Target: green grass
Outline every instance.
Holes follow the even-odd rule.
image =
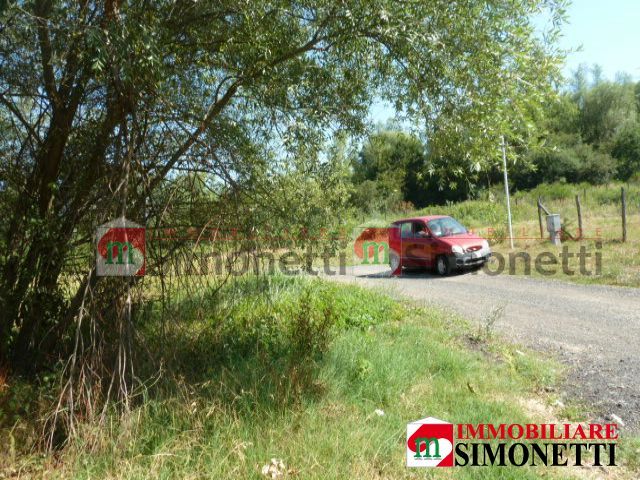
[[[582,246],[592,254],[599,252],[602,256],[602,270],[597,275],[594,257],[586,263],[587,270],[591,271],[593,275],[580,275],[578,258],[570,259],[567,273],[561,268],[556,268],[551,278],[578,283],[640,287],[640,186],[636,184],[626,185],[627,193],[627,243],[621,242],[622,234],[620,207],[620,184],[598,187],[582,185],[553,184],[555,185],[541,185],[530,192],[520,192],[514,196],[518,201],[518,205],[514,207],[514,231],[516,251],[528,252],[533,259],[542,252],[550,252],[556,255],[562,250],[546,241],[539,239],[539,229],[535,199],[540,195],[544,198],[544,203],[551,212],[560,214],[565,228],[575,235],[578,231],[578,223],[574,195],[580,195],[582,206],[584,239],[580,241],[567,240],[562,244],[568,247],[570,253],[577,254]],[[507,257],[511,250],[506,239],[494,244],[493,250]],[[506,236],[507,230],[503,221],[496,224]],[[524,274],[523,265],[519,264],[516,269],[517,274]],[[549,278],[549,275],[541,275],[532,267],[532,275]],[[601,249],[596,248],[597,244],[601,245]]]
[[[274,277],[235,280],[214,294],[202,288],[174,303],[167,315],[173,320],[161,330],[158,311],[147,311],[141,319],[152,349],[162,348],[166,372],[155,386],[147,390],[142,403],[122,417],[113,416],[104,426],[84,424],[82,435],[55,456],[14,455],[5,471],[68,478],[264,478],[259,471],[275,457],[286,465],[284,478],[396,478],[451,477],[451,469],[406,469],[404,443],[407,422],[432,415],[452,422],[484,423],[549,422],[551,398],[542,393],[557,380],[559,366],[489,335],[479,335],[460,318],[439,310],[420,308],[395,300],[381,292],[302,278]],[[542,474],[564,478],[576,472],[504,467],[456,469],[455,478],[539,478]],[[628,464],[638,461],[629,453]]]
[[[583,216],[585,220],[608,218],[620,219],[620,204],[621,186],[626,188],[629,219],[632,223],[639,223],[640,205],[640,184],[630,184],[614,183],[607,185],[595,186],[587,184],[574,184],[557,183],[553,184],[542,184],[531,190],[512,193],[511,200],[512,214],[514,223],[535,222],[535,227],[531,233],[539,233],[537,222],[537,198],[541,197],[544,205],[554,213],[559,213],[571,229],[577,228],[577,220],[575,196],[580,195]],[[472,228],[481,228],[491,225],[504,225],[506,221],[506,212],[503,189],[499,187],[483,193],[479,199],[456,203],[442,207],[447,213],[463,220]],[[594,233],[598,225],[585,225],[585,233]],[[433,208],[429,207],[418,212],[425,214],[431,212]],[[617,236],[621,235],[618,229]]]

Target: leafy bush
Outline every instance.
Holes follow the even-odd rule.
[[[204,373],[232,364],[239,359],[255,357],[271,362],[311,359],[320,357],[337,331],[354,328],[365,329],[375,324],[400,318],[403,311],[401,306],[388,297],[369,290],[350,288],[306,277],[265,276],[236,278],[217,292],[195,294],[181,302],[171,314],[175,328],[176,340],[180,336],[182,345],[157,335],[158,341],[174,346],[181,351],[174,355],[167,351],[167,356],[176,360],[178,369]],[[195,358],[210,358],[209,364],[194,363]],[[150,315],[148,328],[155,331],[158,327]],[[202,315],[197,312],[205,312],[206,323],[193,321]],[[193,335],[185,335],[185,330],[193,329]],[[185,337],[193,340],[184,344]]]
[[[386,184],[377,180],[366,180],[356,185],[353,190],[350,201],[353,206],[364,213],[369,214],[376,212],[383,212],[394,211],[397,205],[401,204],[403,200],[402,194],[399,188],[391,188]]]
[[[569,185],[565,183],[547,183],[539,185],[534,189],[529,192],[534,198],[541,197],[545,200],[558,200],[567,198],[571,198],[574,194],[575,190],[573,185]]]
[[[582,144],[575,147],[574,149],[580,161],[576,183],[579,182],[587,182],[594,185],[606,184],[612,180],[616,173],[617,163],[609,154],[594,150],[593,148],[585,144]]]
[[[527,161],[514,172],[513,178],[515,188],[520,189],[532,188],[543,183],[574,183],[587,182],[591,184],[603,184],[612,180],[616,172],[617,162],[608,154],[595,150],[589,145],[577,142],[576,145],[547,148],[535,151],[529,154]]]
[[[492,228],[489,232],[489,236],[488,240],[491,245],[494,245],[503,243],[507,237],[508,234],[507,227],[501,224],[496,227]]]
[[[624,181],[629,180],[634,174],[638,175],[640,172],[640,126],[636,125],[624,129],[619,132],[615,139],[612,151],[612,155],[618,162],[618,167],[617,178]]]

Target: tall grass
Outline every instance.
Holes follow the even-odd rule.
[[[496,344],[493,356],[503,360],[491,363],[480,350],[469,349],[465,340],[470,331],[460,320],[445,313],[401,304],[380,292],[301,278],[241,278],[213,294],[204,289],[172,307],[173,324],[160,331],[157,311],[146,312],[139,320],[162,349],[165,374],[134,410],[104,426],[85,425],[81,438],[54,457],[25,457],[19,462],[13,460],[23,473],[82,478],[263,478],[261,471],[274,457],[285,478],[418,478],[424,473],[404,467],[405,423],[429,415],[455,422],[520,422],[531,418],[522,405],[527,393],[552,383],[556,368],[527,356],[513,355],[512,347]],[[537,478],[536,470],[499,468],[482,471],[487,478]],[[475,477],[475,469],[461,469],[460,478]]]
[[[553,184],[541,184],[531,190],[513,192],[511,196],[512,213],[514,222],[537,221],[537,198],[542,198],[543,204],[553,212],[569,219],[576,219],[575,195],[580,195],[584,217],[619,216],[621,197],[621,186],[626,189],[629,216],[640,214],[640,183],[615,183],[597,186],[584,183],[579,184],[555,183]],[[503,186],[497,186],[480,193],[479,198],[456,203],[429,206],[412,212],[376,213],[365,218],[356,217],[355,221],[362,220],[358,223],[363,227],[385,226],[397,219],[421,215],[444,214],[453,216],[471,228],[495,226],[505,222],[506,208]]]

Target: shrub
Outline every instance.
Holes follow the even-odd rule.
[[[633,127],[626,128],[619,132],[614,141],[612,151],[612,155],[617,161],[617,178],[624,181],[629,180],[632,176],[640,171],[640,126],[634,124]]]
[[[596,185],[609,183],[614,178],[616,171],[616,162],[609,154],[600,152],[585,144],[584,143],[573,148],[580,160],[576,182],[587,182]]]
[[[489,232],[489,236],[488,240],[491,245],[494,245],[503,243],[507,237],[507,227],[504,225],[499,225],[490,231]]]
[[[515,185],[518,189],[531,188],[543,183],[573,183],[588,182],[592,184],[603,184],[612,180],[616,172],[617,162],[608,154],[595,150],[588,144],[578,143],[574,145],[550,148],[541,150],[531,153],[529,158],[525,165],[519,167],[513,176]]]

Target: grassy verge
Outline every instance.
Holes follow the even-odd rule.
[[[56,456],[42,457],[27,455],[9,457],[4,472],[82,478],[265,478],[260,471],[273,459],[283,478],[424,478],[425,470],[409,470],[403,465],[406,422],[432,415],[453,422],[486,423],[552,421],[544,392],[558,374],[557,366],[476,331],[448,313],[402,304],[379,292],[303,279],[237,280],[212,297],[205,290],[175,305],[170,315],[174,321],[161,332],[154,312],[144,323],[145,334],[163,350],[168,373],[144,396],[144,402],[124,417],[100,428],[87,424],[81,441],[75,441]],[[543,475],[571,475],[567,472],[535,468],[508,468],[456,469],[455,478],[538,478]],[[435,476],[451,477],[449,468],[428,472]]]

